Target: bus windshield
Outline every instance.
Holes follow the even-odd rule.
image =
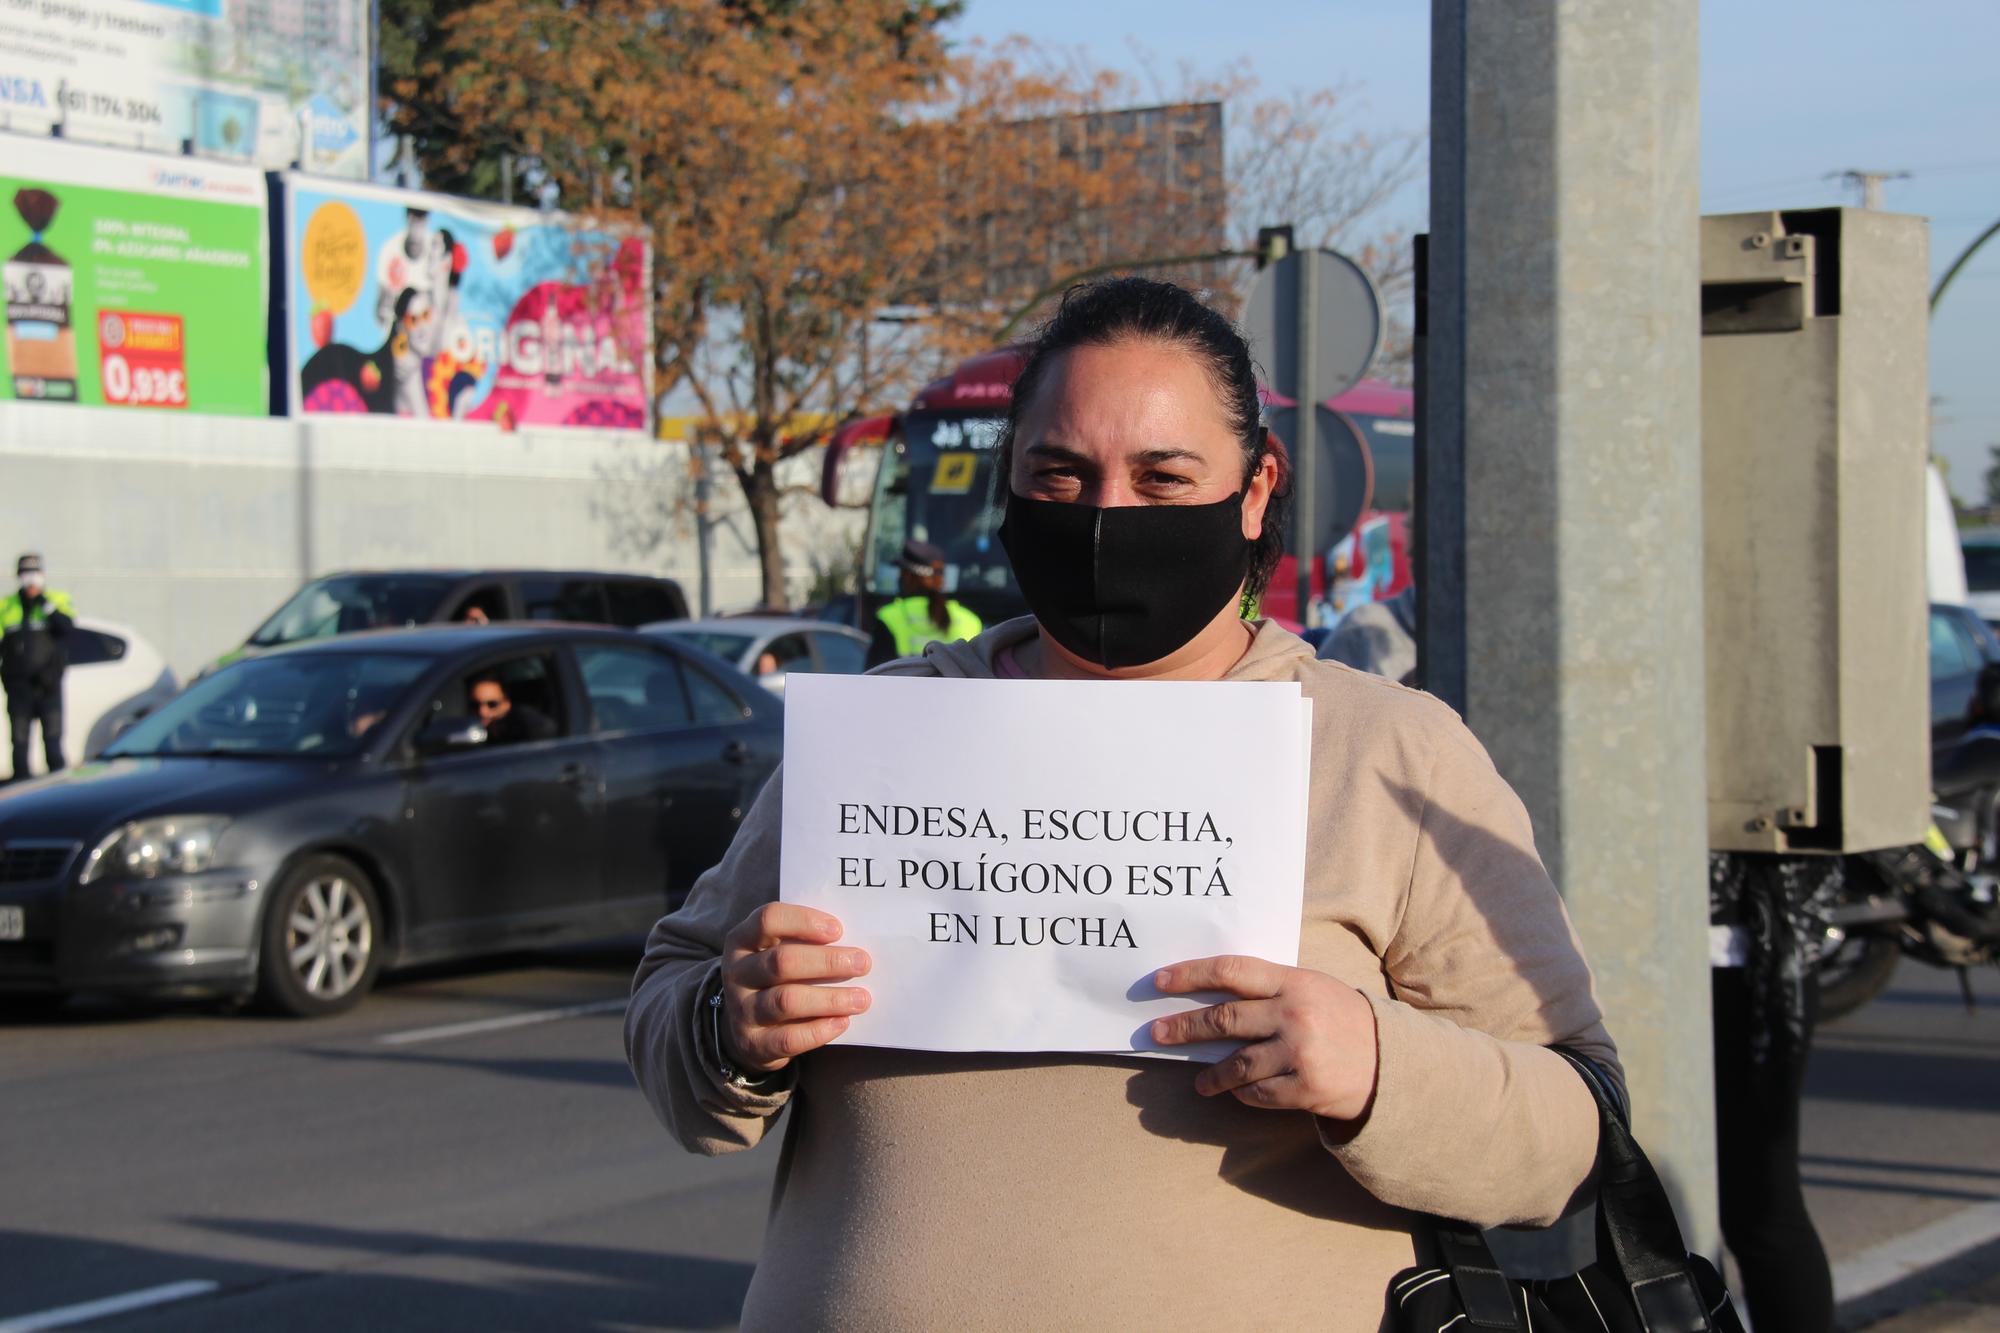
[[[865,573],[866,594],[874,600],[898,595],[900,552],[906,540],[924,541],[943,550],[947,564],[946,590],[990,624],[1027,610],[998,535],[1004,512],[1004,479],[995,475],[1004,417],[987,408],[968,410],[912,410],[901,418],[901,438],[888,441],[875,481]],[[1346,430],[1321,432],[1320,558],[1324,558],[1360,520],[1361,497],[1354,498],[1344,524],[1338,519],[1340,478],[1352,471],[1373,480],[1366,494],[1367,513],[1408,513],[1414,502],[1414,423],[1406,416],[1340,411]],[[1269,600],[1275,614],[1288,615],[1296,582],[1281,574]],[[1334,446],[1343,444],[1354,456],[1349,467]],[[1407,573],[1406,556],[1394,560]],[[1400,587],[1401,575],[1385,586]]]
[[[877,478],[867,576],[870,594],[892,598],[898,591],[898,562],[905,540],[934,544],[946,553],[946,590],[989,621],[1020,613],[1025,608],[999,537],[1004,498],[994,470],[1004,418],[986,413],[915,411],[902,418],[902,439],[889,442]]]

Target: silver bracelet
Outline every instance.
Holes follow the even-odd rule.
[[[709,988],[707,1001],[710,1020],[709,1029],[711,1057],[715,1068],[727,1085],[746,1091],[757,1092],[770,1091],[782,1075],[782,1070],[754,1075],[736,1069],[730,1064],[725,1052],[721,1030],[724,999],[719,975]]]

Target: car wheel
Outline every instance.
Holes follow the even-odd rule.
[[[259,998],[276,1011],[299,1017],[327,1016],[351,1008],[370,990],[379,968],[382,918],[376,895],[366,876],[352,862],[338,856],[318,855],[307,858],[285,875],[272,895],[265,915],[259,969]]]

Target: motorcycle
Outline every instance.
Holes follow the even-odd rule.
[[[1968,1010],[1975,1005],[1968,969],[2000,956],[2000,905],[1996,905],[1996,869],[2000,869],[2000,662],[1989,662],[1978,671],[1957,724],[1934,724],[1932,761],[1933,821],[1922,844],[1848,856],[1843,893],[1826,914],[1825,939],[1818,962],[1821,1016],[1832,1019],[1860,1008],[1886,988],[1902,956],[1956,970]]]
[[[2000,892],[1992,875],[1979,873],[1982,864],[1977,849],[1954,846],[1939,827],[1960,812],[1943,805],[1924,844],[1849,856],[1845,893],[1828,909],[1825,941],[1818,963],[1821,1018],[1831,1020],[1860,1008],[1885,990],[1902,956],[1956,970],[1968,1012],[1976,1006],[1968,969],[1989,962],[2000,966]],[[1990,793],[1982,796],[1989,821],[1994,805]]]

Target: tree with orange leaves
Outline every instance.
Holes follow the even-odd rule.
[[[498,151],[522,163],[527,181],[594,222],[625,221],[652,238],[658,389],[682,387],[700,407],[703,435],[739,480],[756,528],[765,602],[786,605],[778,465],[820,440],[823,423],[884,402],[984,340],[1053,270],[1213,243],[1222,220],[1191,179],[1185,188],[1075,118],[1101,89],[1086,81],[1025,73],[1004,55],[948,52],[935,25],[952,8],[917,0],[457,0],[417,77],[390,91],[447,112],[456,138],[430,147],[436,168],[462,176]],[[886,306],[914,315],[916,336],[868,342],[868,330]]]

